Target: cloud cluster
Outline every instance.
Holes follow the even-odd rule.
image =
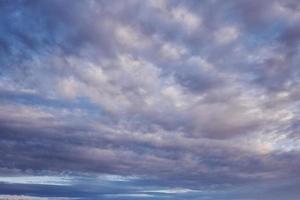
[[[116,185],[121,192],[112,197],[113,192],[101,193],[103,198],[159,198],[155,195],[176,194],[178,198],[186,198],[186,193],[193,199],[200,196],[207,199],[224,195],[232,199],[251,198],[260,199],[251,195],[251,187],[258,183],[266,184],[254,190],[271,191],[281,188],[291,188],[291,200],[298,194],[291,183],[297,184],[300,164],[299,110],[300,84],[299,52],[300,30],[300,4],[295,0],[241,1],[178,1],[156,0],[139,1],[135,0],[121,1],[44,1],[20,0],[15,2],[6,1],[0,2],[0,128],[1,132],[0,149],[0,176],[29,176],[67,173],[84,174],[112,174],[125,177],[132,176],[139,177],[140,182],[129,183],[131,187],[145,186],[140,190],[128,190]],[[96,198],[96,190],[78,192],[78,196],[90,193]],[[275,199],[271,194],[263,199]],[[44,195],[36,191],[30,194]]]

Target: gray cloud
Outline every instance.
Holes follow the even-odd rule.
[[[0,2],[0,107],[1,153],[0,170],[1,176],[11,176],[71,173],[83,177],[87,175],[114,174],[122,177],[135,176],[140,180],[131,184],[132,188],[141,185],[143,190],[132,190],[116,184],[99,195],[95,190],[79,192],[77,196],[95,198],[134,198],[141,197],[154,198],[152,190],[164,194],[166,188],[180,189],[191,193],[174,195],[179,199],[218,198],[222,195],[231,199],[261,199],[251,193],[279,190],[291,191],[289,198],[294,200],[298,193],[294,190],[299,166],[299,103],[298,37],[300,16],[297,2],[276,0],[264,1],[166,1],[162,0],[141,2],[133,0],[123,1],[37,1]],[[38,188],[32,193],[22,185],[7,186],[4,182],[1,193],[21,195],[30,193],[38,196],[44,194],[47,188]],[[56,188],[57,192],[66,198],[75,188]],[[263,184],[262,188],[249,189],[259,182]],[[275,199],[271,194],[262,196],[266,199]],[[119,190],[118,196],[111,196],[115,190]],[[87,183],[80,178],[77,184]],[[205,192],[193,194],[192,190]],[[292,176],[294,184],[288,182]]]

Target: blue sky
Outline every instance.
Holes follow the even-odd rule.
[[[300,3],[295,0],[192,0],[186,1],[174,0],[126,0],[122,1],[78,0],[1,0],[0,8],[0,199],[50,200],[55,199],[68,200],[72,199],[87,200],[91,199],[118,200],[150,199],[201,200],[298,200],[300,180],[300,138],[299,134],[300,62]]]

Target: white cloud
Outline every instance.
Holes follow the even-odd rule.
[[[74,99],[78,94],[78,89],[79,83],[73,78],[75,77],[66,77],[68,78],[64,78],[58,81],[57,85],[59,94],[63,97],[67,99]]]
[[[120,24],[116,24],[115,27],[115,37],[119,43],[123,45],[128,48],[139,49],[144,49],[150,46],[152,41],[151,42],[151,38],[146,37],[136,28],[132,27],[128,25]]]
[[[238,38],[239,34],[239,32],[237,28],[233,26],[226,26],[218,29],[214,34],[215,39],[216,43],[220,45],[224,45],[232,42]]]
[[[70,185],[72,184],[72,180],[70,177],[52,176],[13,176],[15,177],[9,176],[11,177],[0,177],[0,182],[2,182],[12,184],[30,184],[49,185],[55,185],[59,186]]]
[[[157,193],[172,194],[182,194],[186,193],[201,192],[200,190],[195,190],[183,188],[170,188],[166,189],[162,189],[152,190],[147,190],[143,192],[153,193]]]
[[[210,71],[214,70],[214,66],[213,64],[209,62],[205,59],[200,56],[191,56],[187,61],[188,64],[193,65],[197,65],[199,68],[204,70],[205,71]]]
[[[188,32],[194,31],[200,27],[202,23],[202,19],[198,16],[193,13],[184,7],[176,7],[171,10],[171,15],[175,21],[181,25],[182,27],[186,28]]]
[[[161,48],[159,52],[160,52],[161,56],[166,59],[172,59],[176,60],[179,59],[186,54],[187,54],[187,50],[183,47],[174,45],[175,44],[168,43],[164,43]]]
[[[36,196],[22,195],[0,195],[0,200],[77,200],[78,198],[62,197],[40,197]]]
[[[103,196],[110,197],[134,197],[145,198],[149,198],[154,197],[154,195],[139,193],[126,193],[122,194],[106,194]]]
[[[271,9],[272,9],[275,16],[275,17],[279,17],[284,19],[289,23],[299,23],[300,19],[300,4],[298,3],[293,3],[289,5],[289,3],[284,1],[282,2],[275,2],[271,5]]]

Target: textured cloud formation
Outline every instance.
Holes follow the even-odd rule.
[[[300,56],[299,52],[300,32],[300,3],[295,0],[227,0],[182,1],[152,0],[142,1],[132,0],[120,1],[22,0],[10,1],[2,0],[0,4],[0,173],[0,199],[143,199],[239,199],[271,200],[282,199],[295,200],[299,198],[300,149],[299,122]]]

